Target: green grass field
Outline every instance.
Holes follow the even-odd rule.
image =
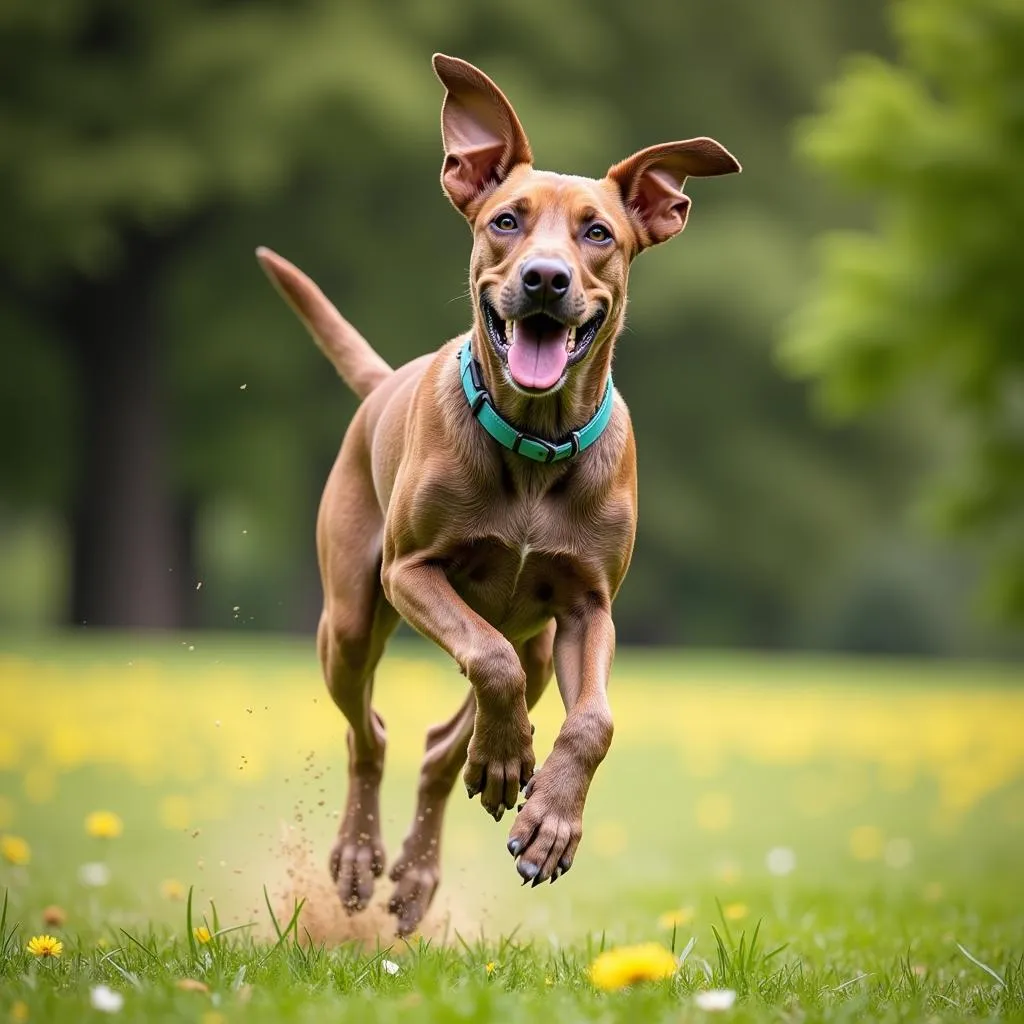
[[[397,942],[380,905],[351,921],[341,913],[326,877],[326,858],[344,788],[344,729],[320,682],[312,643],[196,637],[177,640],[59,638],[0,642],[0,905],[0,1021],[101,1020],[109,1015],[90,1006],[96,986],[108,986],[123,1021],[234,1021],[690,1021],[717,1015],[701,1007],[710,988],[736,992],[735,1005],[718,1015],[734,1021],[1024,1020],[1024,679],[1019,668],[781,657],[620,652],[612,685],[616,740],[592,790],[574,871],[554,885],[522,889],[504,845],[511,818],[497,825],[457,791],[448,816],[442,891],[420,937]],[[408,825],[424,729],[456,708],[466,683],[428,646],[411,642],[389,652],[377,676],[378,704],[388,724],[389,746],[383,808],[387,849],[394,855]],[[608,991],[594,985],[589,968],[600,953],[655,942],[683,961],[670,977]],[[562,712],[553,687],[536,712],[538,762],[551,746]],[[94,811],[113,811],[124,825],[117,838],[90,837],[84,821]],[[60,957],[36,957],[25,947],[41,933],[62,941]],[[43,914],[56,905],[65,919],[46,925]]]

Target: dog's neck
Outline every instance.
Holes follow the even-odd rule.
[[[580,429],[590,421],[603,398],[611,367],[613,339],[608,338],[580,364],[570,370],[563,386],[553,393],[536,396],[525,394],[512,386],[482,327],[476,323],[473,338],[473,353],[481,368],[485,385],[497,412],[514,427],[554,443],[564,441],[572,431]]]

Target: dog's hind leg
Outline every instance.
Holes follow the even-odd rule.
[[[328,865],[344,906],[351,913],[365,908],[373,893],[375,879],[382,873],[385,859],[380,827],[379,790],[383,770],[386,738],[383,719],[371,708],[374,671],[399,616],[385,599],[380,582],[382,515],[359,446],[359,431],[349,431],[325,489],[316,533],[324,591],[324,607],[318,630],[318,647],[326,684],[333,699],[348,721],[348,790],[346,804]]]
[[[407,935],[414,931],[432,902],[440,880],[441,833],[447,800],[466,759],[469,741],[473,731],[476,707],[474,694],[471,690],[453,718],[428,730],[425,756],[422,764],[414,820],[390,874],[395,886],[388,908],[398,919],[398,934]],[[543,631],[516,648],[527,676],[526,703],[532,709],[553,675],[553,645],[555,625],[553,620]]]

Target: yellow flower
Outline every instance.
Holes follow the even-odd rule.
[[[687,906],[663,913],[659,916],[657,924],[660,929],[669,930],[679,927],[684,927],[693,921],[695,914],[693,908]]]
[[[607,990],[614,990],[642,981],[665,979],[672,976],[677,968],[676,958],[666,949],[655,942],[609,950],[599,955],[590,968],[591,981],[598,987]]]
[[[160,883],[160,892],[162,897],[168,900],[178,901],[184,899],[186,894],[185,886],[178,880],[173,878],[169,878]]]
[[[31,849],[27,841],[16,835],[5,835],[0,838],[0,855],[8,862],[14,865],[27,865],[31,859]]]
[[[57,958],[63,953],[63,945],[61,941],[49,935],[44,934],[32,938],[26,947],[28,952],[39,958]]]
[[[493,962],[488,962],[485,966],[486,974],[492,974],[496,968],[496,964],[492,961]]]
[[[877,860],[881,857],[884,845],[883,834],[878,827],[871,825],[864,825],[854,828],[850,834],[849,841],[851,854],[858,860],[865,861]]]
[[[193,929],[193,933],[196,940],[201,944],[207,944],[212,940],[213,936],[207,927],[203,926],[198,926]]]
[[[112,811],[96,811],[89,814],[85,821],[85,827],[88,834],[96,838],[109,839],[119,837],[123,831],[123,823],[120,817]]]
[[[722,792],[710,792],[702,795],[697,801],[695,808],[695,814],[698,826],[702,830],[714,832],[725,830],[733,821],[733,803],[729,794]]]
[[[748,908],[746,904],[738,902],[727,904],[723,908],[722,913],[726,920],[735,921],[740,920],[747,916],[748,912]]]
[[[17,1001],[11,1006],[10,1013],[10,1021],[14,1024],[23,1024],[29,1020],[29,1009],[27,1004],[22,1001]]]
[[[226,1018],[224,1015],[216,1011],[208,1011],[203,1014],[201,1018],[201,1024],[225,1024]]]

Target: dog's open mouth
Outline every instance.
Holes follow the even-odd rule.
[[[605,312],[600,310],[582,325],[570,326],[545,313],[536,313],[517,320],[502,320],[494,308],[485,298],[481,302],[484,323],[491,343],[498,355],[505,360],[514,382],[525,390],[541,392],[551,390],[560,380],[567,367],[582,360],[596,336],[605,318]]]

